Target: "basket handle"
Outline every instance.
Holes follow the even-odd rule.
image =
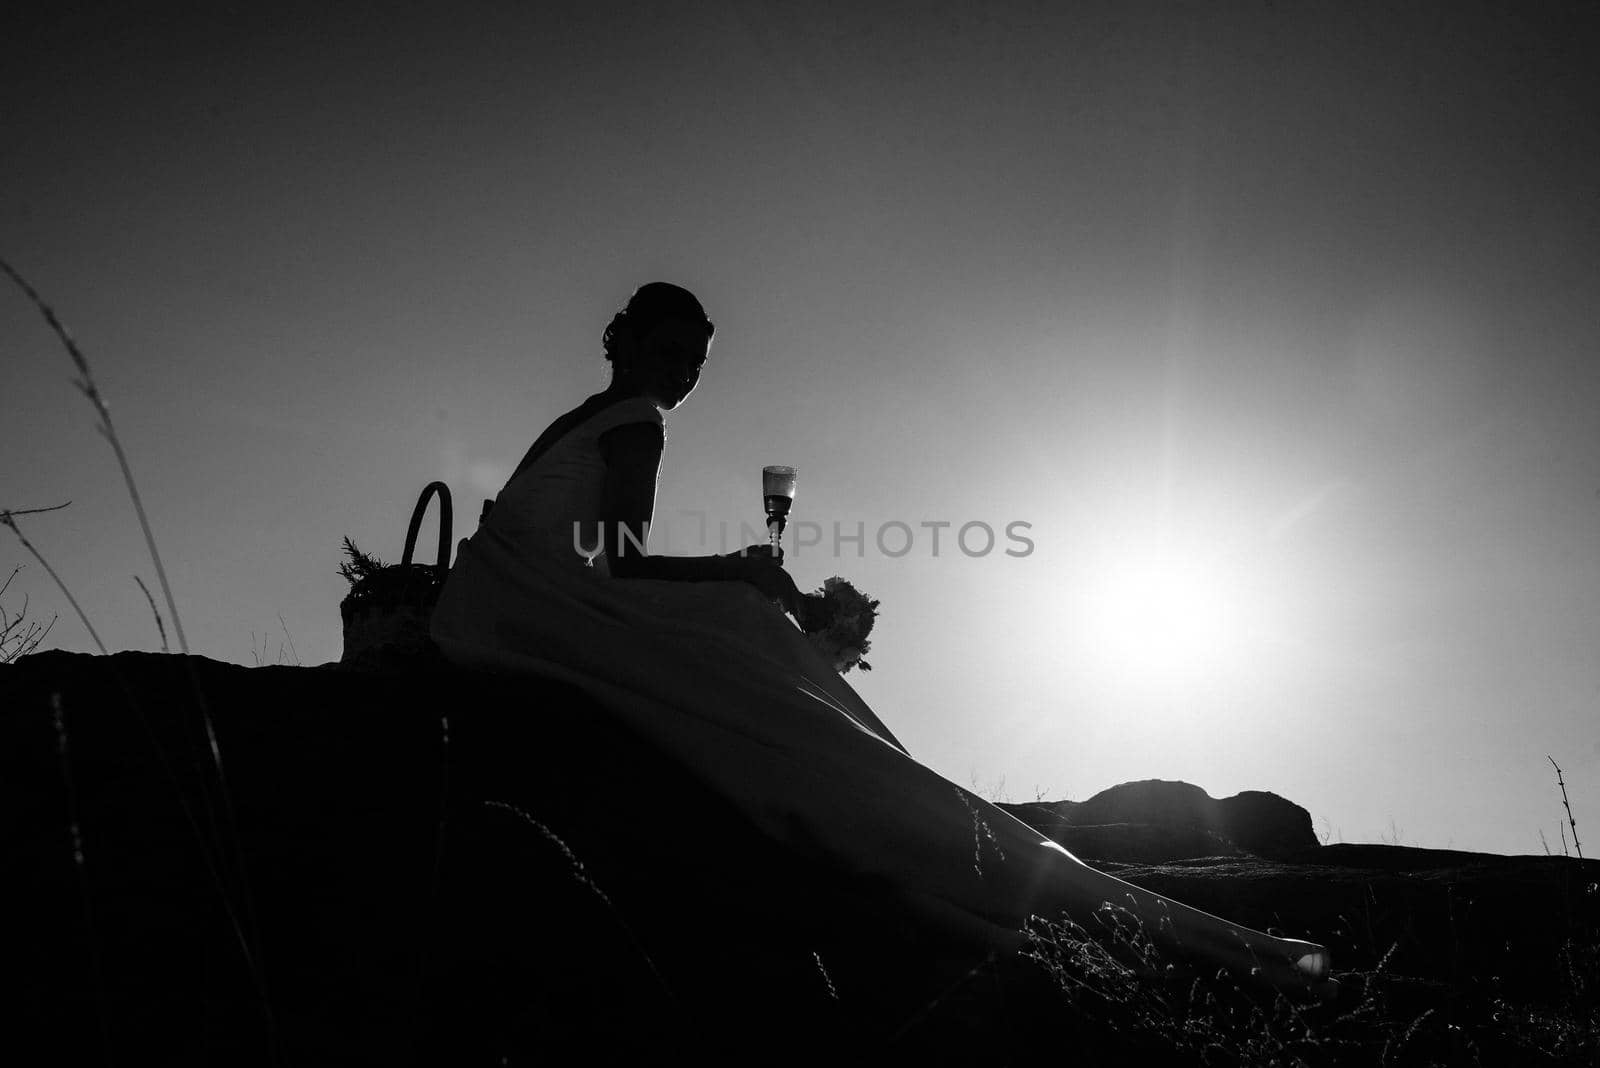
[[[431,496],[437,492],[440,504],[440,529],[437,564],[438,574],[442,576],[448,569],[452,527],[452,506],[450,492],[447,485],[440,481],[433,481],[424,488],[411,517],[406,538],[401,566],[411,566],[419,529]]]

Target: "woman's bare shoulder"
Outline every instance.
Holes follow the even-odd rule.
[[[662,423],[654,421],[635,421],[616,425],[602,432],[597,439],[602,456],[609,466],[627,459],[652,460],[660,455],[664,449],[664,428]]]

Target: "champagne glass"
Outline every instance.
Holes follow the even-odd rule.
[[[795,467],[774,465],[762,468],[764,502],[770,541],[775,555],[781,551],[781,538],[795,493],[797,473]]]

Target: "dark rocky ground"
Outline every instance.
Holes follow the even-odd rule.
[[[102,657],[48,652],[0,668],[0,794],[12,931],[4,957],[26,989],[6,1002],[6,1047],[48,1049],[52,1063],[519,1064],[688,1057],[700,1063],[842,1062],[1032,1064],[1062,1056],[1078,1063],[1600,1063],[1600,863],[1365,845],[1318,845],[1304,809],[1267,793],[1215,800],[1186,783],[1129,783],[1085,801],[1003,806],[1104,870],[1206,910],[1334,948],[1339,997],[1292,1011],[1187,980],[1136,979],[1079,956],[1053,976],[1033,961],[958,961],[906,924],[877,887],[851,885],[774,848],[720,802],[563,686],[468,677],[424,663],[384,672],[282,667],[248,669],[197,658],[131,653]]]

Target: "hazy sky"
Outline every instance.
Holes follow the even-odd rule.
[[[719,330],[702,386],[669,420],[654,551],[717,551],[717,523],[761,525],[760,465],[799,467],[795,520],[820,524],[821,545],[791,547],[790,567],[805,589],[841,572],[883,602],[870,673],[849,679],[924,763],[991,798],[1078,798],[1131,778],[1187,779],[1217,796],[1264,788],[1303,804],[1331,839],[1533,853],[1560,846],[1552,754],[1565,768],[1580,829],[1600,824],[1600,208],[1593,31],[1579,5],[773,4],[694,5],[55,5],[0,45],[0,250],[53,301],[88,353],[130,453],[195,652],[240,664],[291,659],[280,613],[301,663],[338,659],[341,538],[396,559],[416,493],[439,477],[456,492],[459,539],[544,425],[606,383],[598,338],[613,311],[641,281],[669,279],[697,291]],[[113,457],[42,319],[9,287],[0,292],[0,507],[73,506],[24,523],[114,650],[160,647],[136,574],[155,579]],[[27,564],[5,602],[61,617],[47,644],[86,651],[90,637],[9,532],[0,533],[0,568]],[[963,554],[955,532],[973,522],[996,531],[988,554]],[[867,536],[833,554],[832,524]]]

